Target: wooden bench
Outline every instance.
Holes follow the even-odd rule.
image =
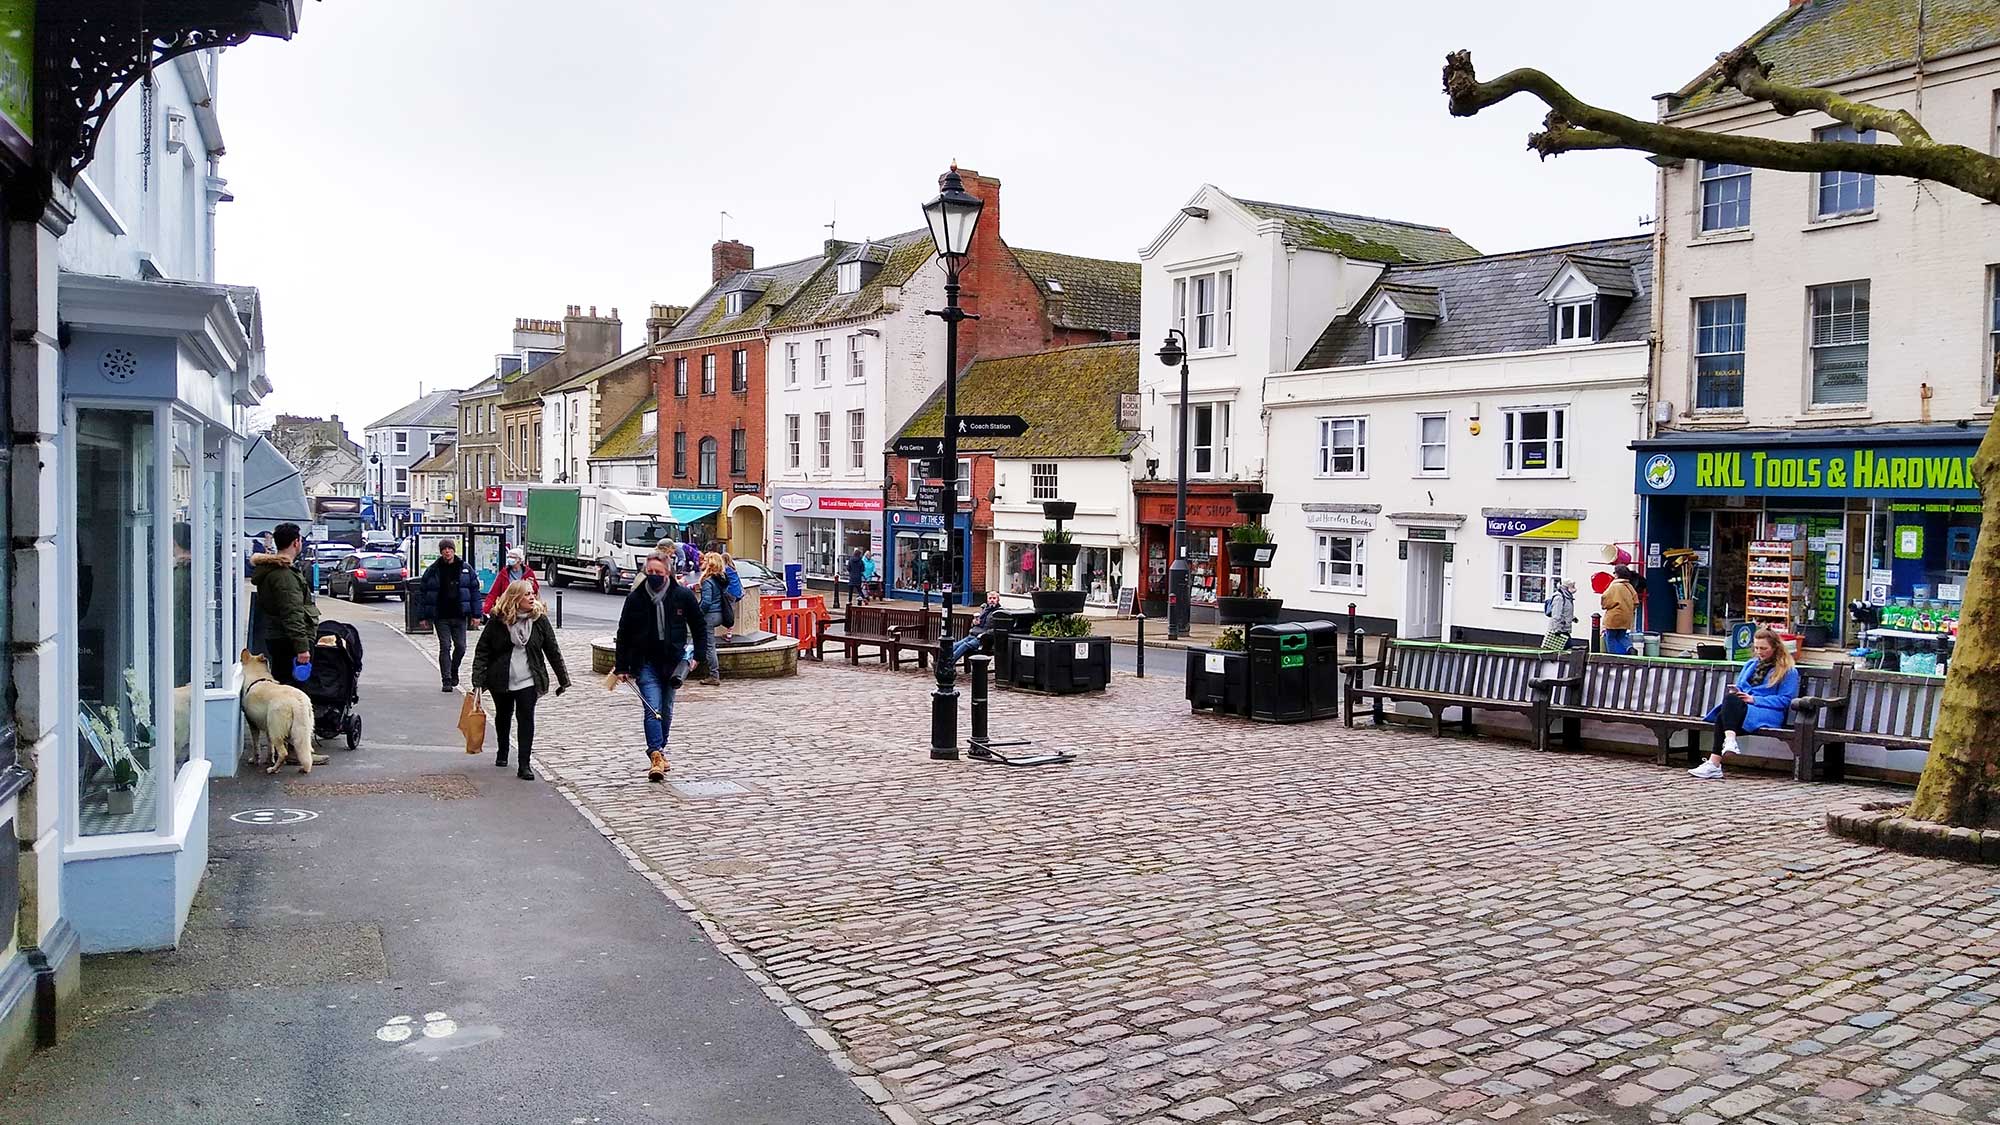
[[[1536,723],[1536,749],[1547,749],[1550,720],[1561,720],[1566,749],[1579,745],[1581,720],[1588,719],[1608,724],[1642,726],[1650,730],[1657,740],[1655,761],[1665,766],[1671,759],[1673,735],[1685,732],[1690,763],[1700,758],[1700,734],[1711,726],[1703,717],[1723,698],[1742,668],[1734,662],[1594,654],[1570,674],[1538,680],[1534,690],[1546,700],[1544,710]],[[1786,726],[1759,730],[1752,737],[1769,737],[1784,744],[1794,758],[1796,777],[1810,734],[1808,722],[1799,717],[1832,691],[1844,665],[1833,668],[1800,666],[1800,693]]]
[[[1845,665],[1826,698],[1802,699],[1794,707],[1808,712],[1810,744],[1797,760],[1795,775],[1804,780],[1812,780],[1816,758],[1824,762],[1820,774],[1825,781],[1843,780],[1846,747],[1849,742],[1893,748],[1929,750],[1934,735],[1946,682],[1940,677],[1882,671],[1847,671]]]
[[[862,647],[871,647],[880,661],[899,670],[908,658],[921,670],[926,668],[936,648],[935,629],[939,614],[906,603],[849,605],[846,618],[821,630],[813,654],[815,659],[824,661],[824,648],[830,644],[841,647],[849,664],[859,664]],[[954,625],[962,624],[961,618],[954,617]]]
[[[1546,653],[1536,650],[1418,641],[1392,640],[1384,644],[1375,661],[1341,669],[1347,683],[1342,703],[1344,724],[1353,727],[1356,701],[1368,700],[1376,726],[1384,722],[1384,701],[1417,703],[1429,709],[1433,734],[1441,733],[1445,709],[1459,707],[1461,729],[1470,733],[1475,710],[1504,711],[1536,718],[1542,705],[1531,685],[1535,679],[1574,664],[1579,655]]]

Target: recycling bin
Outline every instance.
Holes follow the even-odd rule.
[[[803,597],[803,564],[793,563],[784,564],[783,574],[786,597]]]
[[[1248,663],[1248,716],[1261,721],[1294,722],[1312,718],[1307,667],[1311,636],[1301,624],[1286,623],[1253,626],[1249,629],[1246,640]]]
[[[1340,647],[1340,631],[1337,623],[1325,620],[1314,620],[1300,623],[1308,638],[1305,661],[1310,718],[1325,719],[1338,717],[1342,685],[1338,662]]]

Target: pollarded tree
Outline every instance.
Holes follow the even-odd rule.
[[[2000,203],[2000,159],[1965,146],[1938,142],[1913,114],[1849,98],[1829,89],[1783,82],[1746,46],[1719,57],[1714,80],[1785,115],[1816,111],[1855,128],[1892,134],[1899,143],[1797,142],[1709,132],[1642,120],[1583,102],[1546,74],[1536,69],[1516,69],[1484,83],[1478,80],[1468,51],[1448,54],[1442,78],[1453,116],[1469,116],[1523,92],[1549,107],[1542,129],[1529,137],[1528,147],[1544,158],[1572,151],[1624,149],[1668,157],[1797,172],[1848,171],[1926,180],[1958,189],[1989,202]],[[1909,815],[1916,819],[1973,827],[2000,826],[2000,415],[1995,413],[1972,463],[1983,501],[1980,532],[1964,589],[1958,640],[1944,690],[1935,739]]]

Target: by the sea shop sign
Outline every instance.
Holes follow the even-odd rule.
[[[1657,451],[1637,454],[1637,492],[1658,495],[1862,496],[1905,498],[1923,497],[1976,499],[1978,494],[1970,463],[1978,445],[1969,442],[1918,446],[1787,447]]]

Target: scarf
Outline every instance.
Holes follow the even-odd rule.
[[[1775,660],[1759,660],[1754,667],[1751,679],[1752,686],[1770,686],[1770,681],[1774,668]]]
[[[662,584],[658,590],[654,590],[649,582],[644,587],[653,604],[657,639],[663,642],[667,639],[667,599],[672,590],[673,584],[669,582]]]
[[[533,633],[534,617],[524,613],[517,620],[507,627],[512,641],[516,648],[526,648]]]

